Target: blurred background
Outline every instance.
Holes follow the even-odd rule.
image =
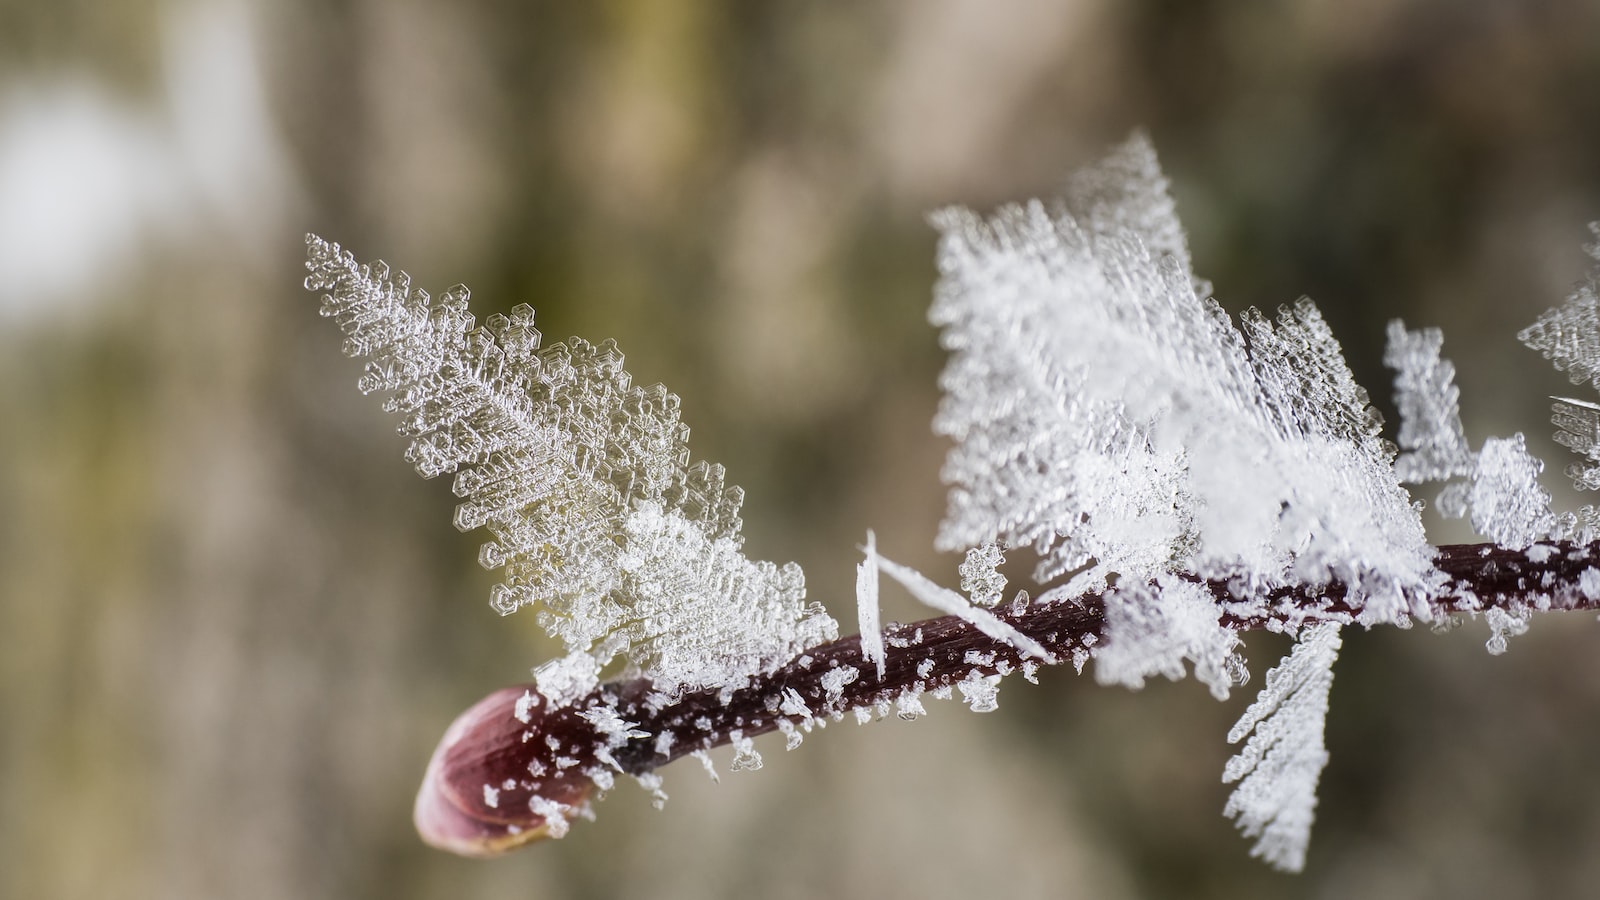
[[[1005,685],[995,714],[932,702],[926,720],[829,727],[792,754],[764,739],[765,770],[710,782],[694,764],[669,768],[665,811],[625,784],[566,839],[487,863],[425,849],[409,826],[411,797],[433,745],[455,713],[553,652],[528,616],[496,617],[472,536],[452,529],[449,485],[416,479],[386,416],[354,387],[358,370],[299,283],[306,230],[405,268],[430,290],[469,283],[479,316],[529,301],[546,336],[617,337],[638,383],[663,381],[682,396],[696,456],[722,462],[745,489],[749,554],[805,566],[812,595],[852,622],[855,546],[871,526],[885,552],[953,585],[957,559],[933,554],[944,444],[929,433],[942,354],[924,315],[934,274],[929,209],[1037,196],[1137,127],[1148,128],[1170,175],[1199,269],[1231,310],[1314,297],[1385,410],[1390,377],[1380,364],[1385,321],[1444,326],[1471,438],[1527,431],[1561,509],[1575,507],[1547,421],[1547,394],[1574,389],[1513,337],[1586,274],[1585,222],[1600,217],[1600,5],[1466,0],[1303,0],[1284,3],[912,0],[847,4],[361,0],[0,0],[0,896],[21,898],[802,897],[1582,897],[1600,883],[1600,628],[1589,616],[1541,619],[1499,659],[1484,653],[1485,627],[1349,634],[1332,696],[1328,767],[1306,874],[1269,872],[1222,817],[1224,736],[1253,691],[1220,705],[1192,681],[1127,693],[1063,671]],[[1253,640],[1254,686],[1285,645]],[[896,593],[888,616],[924,615]]]

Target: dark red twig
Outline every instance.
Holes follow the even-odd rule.
[[[565,827],[549,804],[562,804],[564,817],[585,804],[598,772],[645,776],[679,757],[781,729],[807,729],[857,710],[886,712],[897,709],[900,699],[1033,667],[1036,663],[954,615],[885,627],[885,670],[881,680],[855,635],[813,648],[739,691],[688,691],[667,702],[643,680],[608,684],[568,706],[551,705],[529,684],[498,690],[463,714],[439,744],[418,799],[416,815],[418,829],[431,844],[469,855],[492,855]],[[1492,609],[1600,609],[1600,571],[1583,577],[1600,556],[1600,546],[1561,544],[1520,552],[1482,544],[1438,547],[1435,564],[1448,580],[1415,612],[1429,618]],[[1046,648],[1059,662],[1081,660],[1104,638],[1104,602],[1099,595],[1000,608],[996,615]],[[1287,622],[1350,621],[1358,609],[1345,584],[1274,589],[1248,613],[1224,612],[1223,624],[1240,631],[1282,627]],[[1226,609],[1237,600],[1227,581],[1205,582]],[[612,710],[633,732],[627,737],[596,723],[610,721],[602,710]]]

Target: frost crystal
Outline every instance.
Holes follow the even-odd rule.
[[[1106,644],[1094,655],[1096,681],[1141,689],[1147,677],[1159,674],[1176,681],[1185,677],[1184,660],[1192,661],[1197,679],[1208,686],[1216,699],[1226,699],[1233,682],[1229,661],[1240,642],[1236,634],[1220,623],[1221,611],[1205,586],[1166,575],[1154,586],[1131,584],[1108,592],[1105,598],[1106,620]]]
[[[1568,298],[1565,305],[1542,314],[1534,324],[1519,332],[1518,337],[1526,346],[1539,352],[1552,362],[1555,369],[1566,372],[1573,385],[1587,381],[1600,390],[1600,314],[1597,310],[1597,285],[1593,276],[1588,282],[1578,287]],[[1600,261],[1600,242],[1587,248],[1590,255]],[[1589,228],[1600,239],[1600,223],[1592,223]]]
[[[425,478],[454,472],[458,528],[486,527],[492,536],[479,556],[486,568],[503,568],[505,581],[493,590],[492,606],[503,613],[536,606],[540,624],[574,653],[588,654],[598,669],[621,657],[630,671],[648,676],[661,688],[732,685],[782,664],[803,648],[834,637],[838,627],[817,605],[805,603],[803,576],[797,566],[748,561],[741,551],[741,489],[725,484],[722,466],[689,461],[678,398],[661,386],[634,387],[614,341],[594,345],[577,338],[542,348],[531,308],[523,304],[476,327],[462,285],[432,297],[383,263],[361,264],[336,245],[309,234],[306,287],[322,295],[322,314],[335,319],[345,334],[345,353],[368,359],[358,387],[387,395],[384,408],[400,416],[399,432],[412,440],[405,455]]]
[[[993,607],[1001,601],[1007,581],[1006,577],[997,570],[1004,562],[1004,554],[999,545],[991,542],[969,549],[959,570],[961,590],[967,592],[974,606]]]
[[[1400,320],[1389,322],[1384,364],[1395,370],[1395,402],[1400,411],[1399,445],[1403,452],[1394,464],[1400,482],[1417,483],[1471,475],[1476,459],[1468,446],[1459,411],[1459,390],[1454,383],[1455,370],[1453,364],[1441,358],[1442,334],[1438,329],[1407,330]]]
[[[1575,384],[1587,381],[1600,390],[1600,314],[1597,310],[1597,292],[1600,288],[1600,265],[1592,269],[1588,281],[1575,289],[1564,305],[1542,314],[1534,324],[1519,332],[1518,337],[1524,344],[1545,356]],[[1600,490],[1600,406],[1585,401],[1566,398],[1554,398],[1552,422],[1557,426],[1556,441],[1583,455],[1588,464],[1573,464],[1566,470],[1579,490]],[[1600,241],[1585,248],[1591,256],[1600,262]],[[1590,224],[1591,231],[1600,239],[1600,222]],[[1584,517],[1590,519],[1597,517],[1594,510],[1585,508]]]
[[[1509,638],[1519,636],[1527,632],[1531,616],[1531,610],[1524,608],[1511,611],[1495,607],[1486,611],[1485,618],[1491,633],[1486,645],[1487,651],[1492,655],[1501,655],[1506,652]]]
[[[1554,398],[1552,409],[1552,423],[1557,426],[1555,441],[1584,456],[1590,465],[1575,463],[1568,467],[1567,473],[1578,490],[1600,490],[1600,465],[1593,465],[1600,462],[1600,406],[1585,401],[1569,398]]]
[[[1523,436],[1519,433],[1509,438],[1491,438],[1484,442],[1474,471],[1469,498],[1473,526],[1481,534],[1504,547],[1522,549],[1551,535],[1556,526],[1556,521],[1550,510],[1550,497],[1539,484],[1537,478],[1544,465],[1526,450]]]
[[[998,708],[997,696],[1000,677],[995,675],[986,675],[977,669],[972,669],[956,686],[971,710],[978,713],[991,712]]]
[[[1020,653],[1034,657],[1046,662],[1054,662],[1054,657],[1038,643],[986,610],[973,606],[959,594],[936,584],[917,571],[893,562],[880,556],[877,560],[880,570],[898,582],[923,603],[944,613],[955,615],[971,623],[986,635],[1009,644]]]
[[[863,657],[875,664],[879,681],[884,678],[886,661],[883,637],[879,627],[880,619],[878,569],[874,533],[869,529],[864,549],[865,558],[857,567],[856,592],[860,640]]]
[[[940,280],[931,314],[952,357],[940,380],[946,392],[934,428],[956,440],[943,472],[953,489],[938,543],[947,550],[999,543],[1034,546],[1044,559],[1035,575],[1041,583],[1081,568],[1064,593],[1100,588],[1112,574],[1142,582],[1166,571],[1224,577],[1241,569],[1259,578],[1415,586],[1431,571],[1430,553],[1416,512],[1394,478],[1391,449],[1379,435],[1380,420],[1353,379],[1329,330],[1311,302],[1302,300],[1270,320],[1251,309],[1236,328],[1220,306],[1200,294],[1162,176],[1147,141],[1137,137],[1074,181],[1060,204],[1011,205],[987,220],[959,208],[938,214]]]
[[[1526,451],[1523,435],[1487,439],[1478,454],[1470,452],[1461,423],[1453,364],[1440,358],[1442,339],[1437,329],[1408,332],[1399,320],[1390,322],[1385,364],[1396,370],[1396,401],[1401,413],[1400,445],[1407,452],[1396,461],[1396,472],[1401,481],[1413,482],[1447,480],[1467,475],[1468,480],[1447,484],[1438,495],[1438,510],[1452,519],[1470,514],[1475,530],[1502,546],[1519,549],[1564,530],[1550,511],[1550,498],[1536,480],[1544,465]]]
[[[1316,803],[1316,787],[1328,759],[1324,743],[1324,727],[1333,667],[1341,642],[1338,624],[1321,624],[1305,628],[1290,655],[1267,674],[1265,687],[1227,736],[1231,744],[1250,737],[1241,751],[1226,764],[1222,781],[1239,783],[1225,806],[1225,814],[1232,817],[1245,836],[1259,839],[1250,853],[1287,872],[1302,870]]]

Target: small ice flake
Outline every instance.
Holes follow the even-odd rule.
[[[692,756],[699,760],[708,775],[713,782],[720,783],[720,779],[716,771],[714,763],[710,756],[704,749],[692,751]]]
[[[670,755],[671,749],[676,739],[675,733],[670,730],[663,730],[656,735],[654,743],[654,750],[657,755],[665,757]]]
[[[1242,750],[1227,762],[1222,781],[1239,784],[1226,803],[1225,814],[1233,819],[1245,836],[1258,839],[1250,853],[1281,870],[1299,872],[1303,867],[1316,804],[1317,785],[1328,758],[1324,743],[1324,728],[1333,666],[1341,644],[1340,625],[1325,623],[1304,627],[1291,653],[1267,674],[1262,692],[1228,733],[1229,744],[1249,738]]]
[[[1560,551],[1556,546],[1549,544],[1535,544],[1525,549],[1525,554],[1529,561],[1536,564],[1543,564],[1557,555]]]
[[[842,696],[843,690],[845,686],[856,681],[860,674],[858,669],[848,666],[841,666],[830,670],[821,677],[820,682],[826,694],[829,704],[837,704]]]
[[[1004,562],[1004,552],[997,542],[987,542],[967,551],[965,558],[958,570],[961,590],[966,592],[974,606],[992,607],[1000,603],[1008,579],[997,570]]]
[[[1541,314],[1535,323],[1519,332],[1518,337],[1526,346],[1541,353],[1557,370],[1566,372],[1571,382],[1577,384],[1588,381],[1600,389],[1600,316],[1597,312],[1596,288],[1594,284],[1584,284],[1576,289],[1564,305]]]
[[[879,681],[883,679],[886,665],[884,644],[879,625],[880,620],[878,582],[879,574],[877,564],[874,533],[868,529],[864,550],[865,558],[857,567],[856,592],[859,630],[862,654],[865,659],[875,664]]]
[[[622,746],[631,740],[649,737],[649,733],[638,729],[638,723],[623,720],[614,708],[607,705],[598,705],[579,713],[579,717],[589,722],[597,732],[606,738],[608,748],[616,748]]]
[[[1600,453],[1600,405],[1591,402],[1569,398],[1553,398],[1551,422],[1558,427],[1554,437],[1556,441],[1583,456],[1588,464],[1575,463],[1568,467],[1567,473],[1578,490],[1591,490],[1600,489]]]
[[[662,788],[664,783],[662,776],[657,772],[648,772],[633,776],[635,780],[641,787],[650,792],[652,806],[658,810],[663,809],[668,799],[667,795]]]
[[[803,718],[812,718],[812,713],[802,696],[793,688],[785,688],[782,695],[782,701],[778,709],[785,715]]]
[[[1486,642],[1486,649],[1492,655],[1501,655],[1506,652],[1509,638],[1519,636],[1527,632],[1531,617],[1531,609],[1521,608],[1508,610],[1500,607],[1491,607],[1483,614],[1492,634]]]
[[[522,696],[518,698],[514,705],[513,713],[515,718],[525,724],[531,724],[531,710],[538,702],[531,691],[525,691]]]
[[[973,669],[956,685],[971,710],[980,713],[991,712],[998,708],[997,696],[1000,677],[993,675],[986,675],[977,669]]]
[[[492,809],[498,807],[498,803],[500,790],[487,783],[483,785],[483,800],[485,805]]]
[[[1600,600],[1600,571],[1591,566],[1586,568],[1580,573],[1578,583],[1580,591],[1586,599],[1591,601]]]
[[[904,691],[896,698],[896,708],[898,716],[902,719],[910,721],[926,715],[926,711],[917,693],[913,691]]]
[[[870,710],[864,707],[858,707],[853,710],[854,717],[858,725],[864,725],[872,722],[872,714]]]
[[[779,719],[778,724],[778,729],[784,735],[786,743],[785,750],[791,751],[799,747],[803,740],[803,733],[788,719]]]
[[[736,730],[731,733],[731,743],[734,749],[734,755],[729,768],[733,771],[753,771],[761,768],[763,764],[762,756],[754,749],[753,740]]]
[[[529,799],[529,810],[544,819],[547,832],[550,838],[560,839],[565,836],[571,828],[565,813],[573,807],[566,804],[549,800],[539,795],[535,795]]]

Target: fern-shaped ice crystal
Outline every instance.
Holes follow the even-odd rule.
[[[648,676],[659,690],[735,685],[836,634],[836,626],[817,604],[807,604],[800,567],[750,561],[741,553],[741,489],[725,484],[722,466],[690,461],[677,397],[661,386],[634,387],[613,340],[594,345],[576,337],[544,348],[527,304],[476,326],[463,285],[433,297],[381,262],[364,265],[332,243],[309,234],[306,287],[323,295],[322,315],[334,318],[345,334],[344,351],[367,360],[359,385],[363,393],[384,393],[386,409],[400,416],[399,432],[412,440],[405,456],[425,478],[453,472],[459,529],[487,528],[493,539],[483,545],[479,560],[488,568],[504,568],[505,581],[494,588],[491,603],[501,614],[535,606],[542,626],[586,662],[568,668],[589,675],[619,659],[628,674]]]

